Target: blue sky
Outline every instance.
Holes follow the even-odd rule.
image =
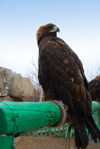
[[[37,62],[38,56],[38,49],[36,39],[36,33],[39,27],[40,26],[49,23],[53,23],[57,25],[60,29],[60,33],[57,35],[64,40],[77,54],[81,60],[83,64],[86,75],[89,78],[88,72],[92,72],[97,70],[100,66],[100,0],[54,0],[56,1],[50,0],[51,1],[43,0],[0,0],[0,56],[0,66],[5,67],[11,69],[16,73],[20,73],[24,76],[27,72],[30,66],[33,59]]]

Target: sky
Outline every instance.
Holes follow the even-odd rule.
[[[22,74],[22,76],[26,76],[31,66],[32,69],[32,60],[37,64],[38,58],[38,50],[36,38],[36,34],[39,27],[48,23],[53,23],[59,27],[61,32],[56,35],[61,38],[71,47],[81,60],[83,64],[84,70],[87,78],[90,79],[90,74],[96,72],[100,67],[100,0],[49,0],[51,1],[43,0],[0,0],[0,66],[10,69],[14,72]]]

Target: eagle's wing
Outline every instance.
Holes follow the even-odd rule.
[[[88,85],[89,85],[89,90],[92,97],[93,102],[94,101],[96,101],[100,102],[100,79],[92,79],[94,80],[90,81]]]
[[[57,95],[61,98],[60,101],[62,98],[64,103],[65,97],[63,96],[71,95],[75,101],[81,101],[81,104],[85,113],[87,110],[89,113],[90,109],[90,99],[91,99],[89,94],[88,89],[87,81],[85,77],[84,72],[81,61],[80,61],[78,57],[68,45],[62,40],[58,38],[53,38],[49,40],[49,37],[47,41],[45,41],[45,39],[39,47],[39,70],[39,76],[40,84],[43,86],[44,92],[48,90],[53,93]]]

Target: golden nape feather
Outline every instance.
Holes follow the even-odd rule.
[[[50,26],[53,26],[51,25],[55,26],[55,25],[51,23],[49,24],[48,24],[40,26],[38,30],[36,36],[37,40],[37,44],[42,38],[43,37],[44,37],[49,26],[50,29]]]

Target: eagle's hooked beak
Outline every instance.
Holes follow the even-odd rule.
[[[60,32],[60,29],[56,26],[55,26],[48,32]]]

